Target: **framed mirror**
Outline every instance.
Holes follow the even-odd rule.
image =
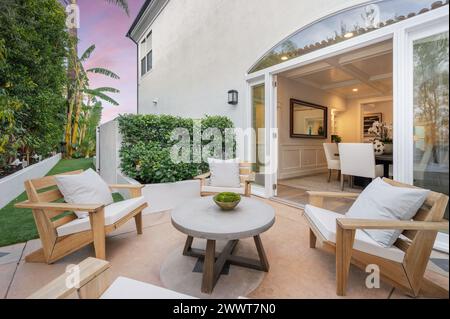
[[[328,109],[327,107],[307,102],[294,99],[291,99],[290,104],[290,136],[293,138],[308,138],[327,139],[328,114]]]

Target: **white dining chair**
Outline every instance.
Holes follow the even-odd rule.
[[[344,191],[344,177],[349,175],[350,187],[352,184],[352,178],[355,176],[374,179],[378,177],[383,177],[384,173],[384,169],[383,165],[376,165],[374,149],[372,144],[364,143],[340,143],[338,148],[339,148],[341,171],[341,187]]]
[[[338,153],[339,153],[338,144],[336,143],[324,143],[323,145],[328,167],[328,183],[330,183],[332,174],[333,169],[334,170],[338,171],[338,178],[339,178],[341,167],[340,161]]]

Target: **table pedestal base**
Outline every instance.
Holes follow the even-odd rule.
[[[220,276],[224,267],[227,262],[232,265],[268,272],[269,270],[269,264],[262,243],[260,236],[259,235],[254,237],[254,241],[258,252],[259,260],[252,259],[233,255],[234,250],[239,241],[240,240],[233,240],[228,242],[224,249],[220,254],[216,252],[216,240],[207,240],[207,245],[206,250],[196,249],[192,249],[193,237],[188,236],[182,255],[199,258],[204,258],[202,288],[202,293],[211,294]]]

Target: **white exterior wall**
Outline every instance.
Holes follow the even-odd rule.
[[[14,199],[18,196],[25,191],[24,182],[28,180],[33,179],[40,178],[44,176],[61,160],[61,154],[57,154],[57,155],[30,166],[4,178],[0,179],[0,209],[7,205]]]
[[[99,132],[97,138],[97,171],[106,182],[110,184],[117,184],[117,175],[119,171],[120,161],[119,153],[121,145],[121,136],[119,132],[119,128],[118,121],[114,120],[104,124],[99,127]]]
[[[357,4],[368,2],[361,0],[243,0],[170,0],[157,18],[147,30],[153,32],[153,70],[139,80],[139,114],[168,114],[199,118],[205,115],[224,115],[230,117],[237,127],[245,127],[246,87],[245,76],[251,66],[276,44],[299,29],[325,16]],[[227,102],[227,92],[231,89],[239,90],[239,106],[230,106]],[[159,102],[156,106],[152,103],[156,98]]]

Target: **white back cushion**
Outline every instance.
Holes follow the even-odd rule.
[[[346,215],[347,218],[362,219],[389,220],[411,220],[416,214],[419,209],[423,204],[429,194],[429,190],[398,187],[393,186],[385,182],[381,178],[377,178],[364,190],[352,206]],[[403,231],[401,230],[363,230],[376,241],[386,247],[391,247],[395,242]]]
[[[210,181],[210,186],[217,187],[221,187],[240,188],[240,168],[239,159],[226,160],[208,159],[211,174]]]
[[[108,205],[114,202],[109,187],[97,173],[91,169],[88,170],[78,175],[63,175],[55,176],[57,186],[63,195],[66,202],[72,204],[99,204]],[[85,218],[90,215],[86,212],[75,212],[78,218]]]

